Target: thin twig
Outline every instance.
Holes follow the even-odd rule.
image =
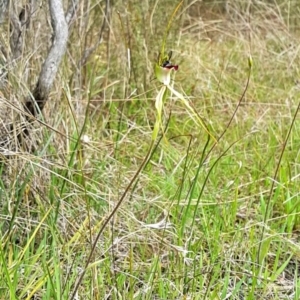
[[[104,230],[108,224],[112,219],[116,213],[123,202],[130,189],[136,180],[151,156],[154,143],[154,141],[152,141],[150,147],[146,156],[131,180],[121,197],[112,211],[109,215],[104,222],[95,239],[93,243],[92,248],[88,257],[86,263],[82,272],[80,275],[70,299],[75,299],[76,294],[79,287],[82,281],[90,263],[98,242]]]
[[[66,18],[66,22],[70,25],[71,21],[72,21],[76,11],[77,11],[79,4],[79,0],[72,0],[68,8],[65,18]]]
[[[267,219],[272,197],[274,190],[275,184],[277,178],[283,155],[286,149],[288,140],[289,140],[293,127],[294,129],[294,124],[297,116],[300,109],[300,102],[299,102],[296,110],[291,124],[285,140],[283,144],[279,159],[277,165],[273,178],[269,193],[269,194],[266,205],[265,212],[263,220],[263,225],[267,224]],[[261,235],[259,241],[258,249],[257,254],[257,263],[259,266],[261,262],[260,260],[262,245],[263,243],[266,226],[263,226],[262,229]]]
[[[102,37],[107,23],[108,25],[109,20],[110,6],[110,0],[106,0],[105,9],[102,25],[100,30],[99,37],[97,42],[94,46],[89,48],[85,50],[82,57],[80,61],[80,66],[84,66],[89,58],[93,53],[99,46],[102,42]]]

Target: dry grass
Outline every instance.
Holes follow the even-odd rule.
[[[166,45],[174,50],[173,59],[180,67],[174,80],[175,87],[188,97],[217,138],[225,129],[244,90],[247,79],[249,54],[253,61],[250,85],[228,131],[203,163],[202,156],[212,145],[205,146],[207,136],[203,129],[195,125],[184,106],[171,95],[164,107],[164,125],[168,122],[167,131],[111,222],[101,237],[78,292],[77,299],[298,299],[300,294],[298,277],[299,267],[299,137],[297,120],[285,148],[284,143],[298,105],[299,85],[299,32],[296,0],[269,5],[259,0],[251,9],[241,1],[224,9],[205,1],[185,6],[175,21]],[[0,218],[2,232],[0,258],[0,299],[68,299],[84,266],[97,233],[131,181],[146,155],[149,147],[156,114],[154,104],[159,85],[153,78],[153,66],[173,2],[169,4],[147,2],[145,7],[131,0],[127,8],[116,2],[109,29],[105,33],[104,41],[81,70],[77,64],[84,50],[96,42],[101,24],[102,8],[97,1],[86,1],[73,25],[68,51],[39,126],[43,129],[42,140],[34,154],[18,151],[2,166],[2,172],[11,172],[10,185],[1,184],[2,212]],[[45,49],[30,31],[26,35],[32,43],[26,44],[23,58],[17,62],[17,70],[29,69],[34,74],[11,82],[10,97],[25,96],[37,75]],[[40,41],[49,40],[46,33]],[[126,46],[131,49],[129,61]],[[37,16],[46,14],[42,8]],[[279,163],[279,173],[273,177]],[[12,68],[12,78],[17,78]],[[31,57],[33,49],[37,52]]]

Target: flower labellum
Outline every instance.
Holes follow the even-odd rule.
[[[159,58],[159,62],[155,65],[155,74],[158,80],[165,85],[169,85],[171,80],[171,72],[172,70],[177,71],[178,69],[178,65],[173,65],[170,60],[172,55],[172,51],[170,51],[161,61]]]
[[[170,69],[174,69],[176,72],[178,69],[178,65],[174,65],[168,60],[164,61],[164,62],[162,66],[164,68]]]

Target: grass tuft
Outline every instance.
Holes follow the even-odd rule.
[[[81,69],[78,64],[84,51],[97,43],[104,9],[98,2],[90,0],[82,5],[72,26],[68,50],[49,100],[41,117],[32,126],[33,152],[21,147],[1,153],[0,197],[2,210],[0,216],[0,299],[261,299],[298,299],[300,294],[299,269],[300,250],[298,236],[300,226],[299,189],[299,147],[300,143],[298,113],[299,99],[299,14],[296,1],[258,1],[249,4],[244,1],[196,1],[183,3],[169,27],[167,18],[174,10],[174,2],[130,1],[126,4],[116,1],[101,44]],[[37,76],[46,48],[49,33],[42,34],[38,26],[41,15],[32,16],[32,25],[41,35],[41,44],[28,29],[23,55],[9,71],[9,85],[1,91],[0,102],[15,116],[19,115],[16,100],[26,96]],[[161,97],[159,128],[155,128],[157,113],[155,103],[162,84],[155,80],[154,67],[166,30],[168,34],[163,50],[173,50],[172,62],[180,67],[171,83],[171,92]],[[7,39],[7,31],[3,30],[1,40]],[[209,130],[205,130],[201,125],[202,120]]]

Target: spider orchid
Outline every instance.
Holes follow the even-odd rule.
[[[178,65],[172,64],[171,59],[172,55],[172,51],[171,51],[162,58],[161,53],[158,58],[158,61],[155,66],[155,73],[157,80],[163,84],[156,97],[155,106],[157,111],[156,122],[153,131],[152,135],[152,139],[155,140],[158,134],[159,129],[162,123],[162,117],[163,103],[165,102],[167,94],[168,89],[175,97],[179,99],[183,102],[187,109],[191,118],[199,125],[210,135],[215,139],[211,134],[207,128],[207,127],[202,119],[192,106],[190,104],[188,100],[182,94],[175,90],[171,84],[171,74],[179,69]]]
[[[158,134],[159,128],[160,127],[162,123],[162,119],[161,117],[163,108],[163,104],[166,98],[167,92],[167,88],[171,89],[170,88],[171,78],[171,73],[178,70],[178,65],[174,65],[171,63],[172,51],[170,51],[165,57],[161,58],[162,56],[163,55],[159,54],[158,60],[155,66],[155,75],[159,82],[163,84],[157,95],[155,103],[155,106],[157,111],[156,122],[154,126],[152,137],[153,140],[155,140]]]

